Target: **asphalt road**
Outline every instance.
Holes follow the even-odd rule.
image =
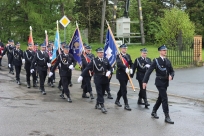
[[[84,135],[91,136],[162,136],[178,136],[185,135],[189,136],[193,135],[200,136],[204,136],[204,103],[202,102],[189,99],[185,99],[178,96],[170,96],[169,99],[170,115],[175,124],[171,125],[164,122],[164,117],[161,106],[158,111],[159,119],[157,120],[150,117],[153,104],[154,104],[158,93],[148,92],[148,100],[151,105],[149,109],[145,109],[144,106],[139,106],[136,104],[138,91],[134,92],[129,88],[128,94],[129,104],[133,111],[127,111],[122,108],[124,107],[118,108],[114,103],[118,89],[118,85],[111,85],[112,94],[115,99],[112,100],[105,98],[105,105],[109,113],[104,114],[99,110],[94,109],[95,100],[81,98],[82,91],[79,84],[76,82],[79,71],[73,71],[73,80],[74,85],[70,88],[71,92],[71,97],[74,103],[69,103],[59,98],[60,91],[57,88],[45,87],[47,94],[46,96],[41,95],[38,88],[26,89],[25,72],[23,69],[21,76],[22,86],[16,85],[14,76],[8,73],[8,69],[4,66],[0,72],[0,136],[27,136],[31,135],[50,136],[80,136]],[[187,86],[179,87],[183,90],[195,91],[189,88],[190,84]],[[171,85],[173,86],[173,82],[176,82],[176,77],[180,78],[178,73]],[[96,98],[96,93],[94,85],[93,86],[94,95]],[[149,82],[148,87],[151,87],[151,82]],[[122,98],[120,103],[123,104]],[[181,71],[185,73],[185,69]],[[59,79],[57,75],[57,80]]]

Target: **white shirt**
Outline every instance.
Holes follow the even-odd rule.
[[[160,56],[164,62],[165,57]]]
[[[147,59],[141,56],[142,59],[146,60]]]
[[[125,53],[121,53],[124,57],[126,54],[127,53],[123,54]]]
[[[103,58],[99,58],[99,59],[102,63],[103,59]]]

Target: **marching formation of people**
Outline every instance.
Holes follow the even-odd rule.
[[[117,96],[115,100],[115,106],[122,107],[120,100],[122,96],[124,103],[124,110],[131,111],[127,95],[127,84],[130,79],[129,77],[133,78],[135,73],[140,89],[139,91],[137,105],[143,105],[148,109],[149,104],[147,100],[147,96],[146,89],[149,78],[154,69],[156,72],[155,84],[159,92],[159,95],[151,113],[152,117],[158,119],[157,111],[161,104],[165,115],[165,122],[172,124],[175,124],[170,118],[169,113],[167,89],[169,85],[169,81],[173,79],[174,75],[174,71],[170,61],[166,58],[167,48],[164,44],[158,48],[159,53],[159,57],[152,60],[147,57],[148,52],[146,48],[140,50],[142,56],[136,58],[133,63],[131,56],[127,52],[127,45],[125,44],[120,45],[120,52],[117,54],[115,66],[111,66],[108,59],[104,55],[104,49],[101,47],[96,50],[96,57],[91,53],[92,49],[90,45],[84,44],[84,50],[81,56],[81,74],[78,79],[78,82],[82,82],[82,90],[83,88],[82,98],[88,98],[95,99],[91,85],[91,79],[93,78],[97,94],[95,108],[100,109],[102,113],[107,113],[104,100],[105,92],[107,92],[107,99],[113,99],[110,88],[110,81],[115,68],[116,70],[116,77],[120,83],[120,87],[117,93]],[[61,91],[60,97],[67,100],[70,104],[72,101],[69,87],[72,87],[72,71],[77,63],[72,54],[69,53],[70,47],[64,42],[61,43],[61,49],[56,51],[57,57],[56,62],[52,64],[53,47],[54,45],[52,41],[47,46],[44,44],[40,44],[40,49],[38,49],[38,43],[33,44],[29,43],[26,51],[22,51],[20,48],[20,43],[18,42],[14,45],[14,40],[9,40],[7,45],[4,46],[0,40],[0,67],[1,65],[2,57],[7,53],[9,73],[14,75],[14,68],[15,70],[15,76],[17,84],[21,86],[20,76],[22,64],[26,72],[26,76],[27,88],[31,88],[31,75],[32,77],[32,85],[34,88],[38,87],[38,76],[39,78],[39,89],[43,96],[47,94],[44,85],[48,74],[48,86],[54,87],[56,73],[55,71],[58,67],[60,79],[58,87]]]

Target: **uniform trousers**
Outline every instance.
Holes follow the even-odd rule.
[[[21,66],[22,65],[18,66],[15,65],[16,76],[16,80],[18,80],[19,82],[20,78]]]
[[[167,91],[167,87],[156,86],[159,92],[159,95],[155,104],[153,108],[153,110],[157,111],[161,104],[162,104],[163,112],[165,113],[169,113],[168,100]]]
[[[70,91],[68,85],[70,84],[71,76],[61,76],[61,81],[63,88],[62,94],[63,93],[64,95],[64,92],[67,96],[68,98],[70,95]]]
[[[128,80],[120,80],[119,78],[120,88],[117,94],[117,100],[119,101],[121,97],[123,97],[125,105],[128,104],[127,93],[127,84]]]
[[[143,89],[143,84],[142,80],[138,80],[139,85],[140,89],[139,94],[139,98],[146,99],[147,99],[146,90],[147,89]]]

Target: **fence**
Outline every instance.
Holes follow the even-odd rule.
[[[195,65],[197,61],[198,62],[202,60],[202,38],[201,36],[198,36],[194,37],[194,40],[186,40],[178,39],[178,41],[174,43],[167,43],[168,51],[167,58],[171,61],[172,65],[176,66],[181,65]]]

